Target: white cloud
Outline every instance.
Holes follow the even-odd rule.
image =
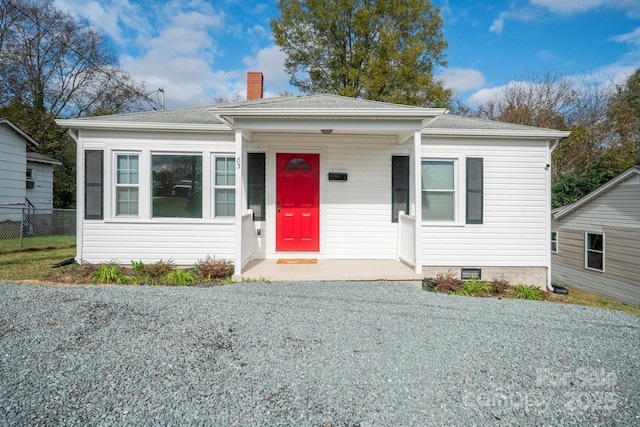
[[[277,45],[272,45],[258,51],[255,57],[245,57],[242,62],[249,70],[262,72],[264,77],[265,97],[277,96],[281,92],[285,90],[291,91],[295,90],[289,84],[289,76],[286,74],[284,65],[286,56]]]
[[[605,0],[529,0],[532,4],[548,8],[552,12],[562,14],[566,14],[588,10],[606,3],[612,3],[611,1]]]
[[[495,32],[493,33],[501,34],[503,30],[504,26],[504,20],[507,15],[508,15],[507,12],[501,12],[498,18],[495,19],[489,29],[490,32]]]
[[[620,42],[624,42],[634,44],[640,46],[640,26],[633,31],[629,33],[614,36],[610,39],[613,41]]]
[[[458,93],[461,93],[480,88],[485,84],[485,76],[479,71],[470,69],[458,68],[448,68],[441,73],[438,77],[444,81],[446,87],[451,89]]]
[[[477,106],[483,104],[491,100],[497,100],[501,96],[506,85],[489,88],[484,88],[472,94],[467,100],[468,105]]]
[[[577,13],[600,7],[607,8],[611,8],[625,10],[629,16],[637,18],[640,17],[640,2],[637,0],[529,0],[531,4],[547,8],[553,13],[567,15],[573,13]]]
[[[523,22],[527,22],[532,21],[538,19],[539,14],[538,11],[528,7],[524,8],[516,9],[515,8],[508,11],[504,11],[500,12],[499,16],[493,22],[488,31],[498,34],[502,34],[504,27],[506,19]]]

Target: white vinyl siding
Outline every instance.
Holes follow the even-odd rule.
[[[545,183],[547,143],[543,141],[521,140],[505,140],[449,138],[431,138],[423,136],[422,158],[432,158],[443,154],[460,159],[458,166],[460,176],[466,176],[464,157],[483,157],[483,223],[475,225],[422,223],[422,263],[426,266],[445,266],[452,265],[477,267],[488,266],[532,266],[546,267],[546,258],[549,252],[548,230],[546,226],[548,219],[546,204],[548,195]],[[461,205],[458,210],[464,213],[466,207]],[[465,204],[464,196],[457,202]]]
[[[34,187],[26,190],[26,196],[36,209],[53,209],[53,165],[28,161],[27,165],[32,171]]]
[[[25,203],[25,192],[26,186],[25,182],[26,166],[26,141],[16,133],[10,126],[0,125],[0,159],[2,159],[0,170],[0,205],[11,205]]]

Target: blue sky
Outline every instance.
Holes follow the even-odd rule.
[[[640,0],[500,0],[485,2],[474,0],[432,0],[433,4],[440,7],[444,22],[445,37],[449,44],[447,51],[448,66],[436,72],[442,80],[457,93],[463,101],[472,104],[488,100],[510,81],[521,80],[528,75],[548,72],[574,77],[578,82],[584,74],[594,74],[603,82],[613,79],[620,82],[640,66]],[[181,0],[165,1],[143,0],[54,0],[56,6],[64,8],[77,17],[86,19],[111,38],[122,67],[135,78],[145,82],[150,91],[162,87],[165,92],[167,109],[211,104],[216,97],[245,98],[246,71],[263,71],[265,79],[265,96],[275,96],[284,89],[297,94],[284,71],[284,55],[273,42],[269,22],[278,12],[274,1],[230,0]]]

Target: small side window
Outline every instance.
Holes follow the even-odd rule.
[[[392,156],[392,222],[398,222],[398,215],[399,211],[403,211],[408,214],[409,210],[409,156]]]
[[[604,234],[594,233],[586,233],[585,238],[585,268],[598,271],[604,271]]]
[[[557,253],[558,251],[558,232],[556,231],[552,231],[551,234],[551,252],[553,253]]]

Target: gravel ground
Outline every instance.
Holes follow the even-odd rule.
[[[458,297],[425,292],[411,283],[248,283],[216,288],[189,288],[126,286],[47,286],[0,284],[0,425],[254,425],[258,426],[475,425],[640,425],[640,318],[619,312],[550,303]]]

